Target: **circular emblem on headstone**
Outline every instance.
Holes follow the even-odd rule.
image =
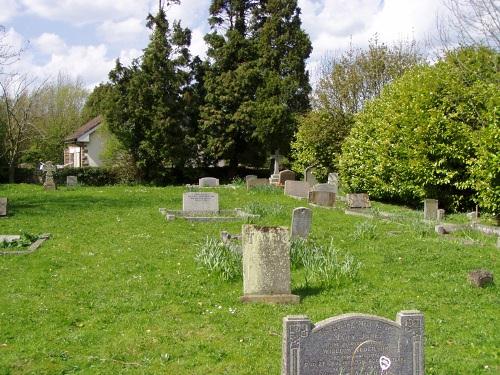
[[[384,371],[390,368],[391,364],[391,362],[390,358],[383,356],[381,356],[379,360],[380,368],[381,366],[382,371]]]

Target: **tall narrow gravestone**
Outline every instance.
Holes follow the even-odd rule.
[[[321,321],[315,325],[305,316],[288,316],[283,319],[283,339],[282,346],[283,352],[282,375],[318,375],[322,374],[341,375],[370,375],[424,375],[424,316],[418,311],[402,311],[397,314],[396,322],[381,317],[363,314],[347,314],[334,317]]]
[[[291,233],[291,239],[299,237],[302,238],[307,238],[309,234],[311,228],[312,218],[312,210],[308,208],[303,207],[299,207],[294,209],[292,214]]]
[[[242,232],[243,256],[243,284],[244,294],[241,298],[241,302],[286,303],[299,303],[299,296],[291,294],[290,261],[290,249],[289,232],[287,228],[279,227],[261,227],[253,225],[243,225]]]
[[[424,202],[424,220],[429,220],[436,221],[438,217],[438,200],[432,199],[425,199]]]
[[[7,214],[7,198],[1,197],[0,197],[0,216],[6,216]]]

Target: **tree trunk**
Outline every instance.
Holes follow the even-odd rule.
[[[8,176],[8,180],[11,184],[15,182],[15,164],[10,164],[9,167]]]

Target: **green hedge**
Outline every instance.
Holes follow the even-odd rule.
[[[386,87],[380,97],[366,105],[362,112],[357,115],[355,125],[343,146],[340,166],[343,182],[352,192],[368,192],[373,198],[396,200],[416,205],[424,198],[437,198],[444,207],[454,210],[472,207],[476,202],[485,210],[498,214],[500,195],[498,183],[500,165],[498,161],[499,149],[498,111],[500,99],[498,88],[499,76],[498,70],[499,54],[486,48],[468,48],[451,53],[433,66],[414,68],[394,83]]]
[[[66,185],[66,176],[77,176],[79,184],[94,186],[114,185],[118,183],[119,181],[117,174],[112,168],[98,167],[84,167],[82,168],[65,168],[57,170],[54,176],[56,183],[60,185]]]

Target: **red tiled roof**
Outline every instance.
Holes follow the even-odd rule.
[[[92,130],[101,124],[102,120],[102,116],[97,116],[79,128],[73,133],[72,134],[65,138],[65,142],[70,142],[75,141],[80,137],[86,133]]]

